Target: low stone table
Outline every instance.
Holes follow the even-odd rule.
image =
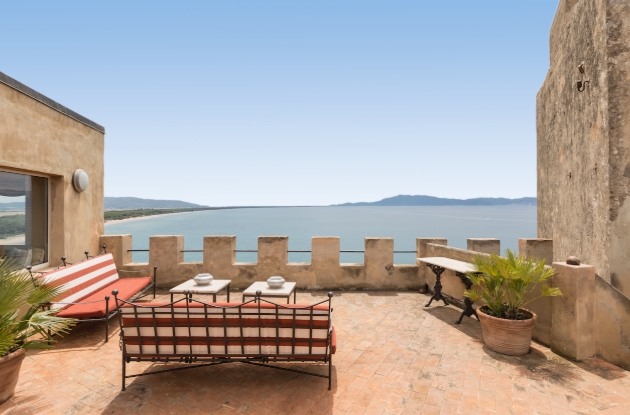
[[[213,302],[216,302],[216,294],[226,288],[227,292],[227,302],[230,302],[230,288],[231,280],[218,280],[214,279],[209,285],[199,285],[192,279],[191,279],[171,289],[170,292],[171,302],[173,302],[173,297],[175,293],[182,294],[188,291],[192,294],[213,294]]]
[[[259,291],[261,292],[261,297],[283,298],[287,298],[287,304],[291,303],[290,302],[290,297],[293,293],[294,301],[294,305],[296,302],[296,292],[295,290],[296,286],[296,282],[285,282],[283,286],[279,288],[270,288],[265,281],[258,281],[260,282],[255,282],[245,290],[243,292],[243,303],[246,297],[256,297],[256,292]]]

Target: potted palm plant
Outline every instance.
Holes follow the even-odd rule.
[[[9,260],[0,261],[0,404],[6,401],[13,395],[18,379],[20,368],[25,355],[24,350],[28,348],[39,349],[50,348],[53,341],[52,335],[66,333],[71,326],[75,324],[75,320],[56,317],[53,311],[42,310],[40,305],[49,301],[63,291],[63,286],[54,287],[44,281],[38,282],[32,279],[29,273]]]
[[[483,256],[478,256],[473,259],[474,271],[466,274],[476,287],[465,291],[465,296],[473,301],[481,300],[485,305],[477,309],[477,315],[480,321],[485,345],[492,350],[507,355],[524,355],[529,353],[533,329],[537,320],[536,314],[524,307],[529,303],[541,297],[563,295],[559,289],[548,286],[545,281],[555,273],[555,269],[545,266],[545,260],[537,260],[515,255],[511,250],[507,250],[505,258],[497,255]],[[539,283],[541,287],[541,294],[531,299],[530,294]]]

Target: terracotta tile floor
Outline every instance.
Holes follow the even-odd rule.
[[[333,297],[334,322],[338,335],[338,350],[334,357],[333,390],[328,392],[326,379],[240,364],[231,364],[129,379],[127,392],[120,392],[120,358],[117,323],[113,324],[110,341],[104,345],[102,325],[92,323],[79,326],[52,351],[30,352],[24,362],[16,395],[0,407],[0,413],[64,413],[68,414],[113,413],[162,414],[170,413],[201,414],[477,414],[630,414],[630,373],[596,358],[577,364],[561,358],[540,345],[534,345],[530,355],[517,358],[498,355],[483,347],[479,323],[466,317],[461,326],[453,325],[460,310],[439,305],[425,309],[426,296],[414,293],[343,293]],[[298,302],[313,302],[324,298],[324,293],[299,293]],[[134,374],[150,369],[151,364],[131,363],[127,373]],[[326,366],[301,364],[301,368],[325,373]]]

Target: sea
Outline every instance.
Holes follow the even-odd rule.
[[[447,238],[449,246],[466,249],[467,238],[500,238],[502,252],[509,248],[516,251],[518,238],[535,238],[537,234],[536,206],[514,205],[498,206],[409,206],[393,207],[371,206],[251,208],[225,209],[162,215],[105,223],[106,235],[133,234],[133,249],[148,249],[150,235],[184,235],[185,250],[202,250],[204,235],[235,235],[237,250],[256,250],[258,236],[289,236],[289,250],[310,250],[312,236],[340,236],[341,250],[364,250],[364,237],[394,237],[395,250],[414,251],[416,237],[432,237]],[[394,264],[415,264],[415,253],[395,253]],[[363,253],[341,253],[340,263],[363,263]],[[310,253],[289,253],[289,262],[310,262]],[[256,262],[258,254],[237,252],[237,262]],[[148,252],[133,252],[133,262],[148,262]],[[202,261],[202,253],[185,253],[184,261]]]

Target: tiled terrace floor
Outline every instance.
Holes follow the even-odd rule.
[[[497,355],[482,346],[479,322],[466,318],[460,327],[453,324],[460,311],[440,305],[425,309],[426,296],[414,293],[344,293],[333,297],[334,322],[338,335],[338,349],[334,358],[333,389],[328,392],[326,379],[269,369],[236,364],[187,370],[130,379],[127,392],[120,392],[120,358],[117,323],[113,324],[110,341],[104,345],[102,323],[80,325],[52,351],[30,352],[24,362],[16,394],[10,401],[0,406],[0,413],[47,413],[86,414],[90,413],[187,414],[442,414],[577,414],[630,414],[630,373],[595,358],[578,365],[559,357],[540,345],[534,345],[530,354],[519,358]],[[312,302],[325,298],[323,294],[299,293],[298,302]],[[149,364],[131,363],[127,373],[140,373],[151,368]],[[325,373],[325,367],[317,365],[300,365],[305,368]]]

